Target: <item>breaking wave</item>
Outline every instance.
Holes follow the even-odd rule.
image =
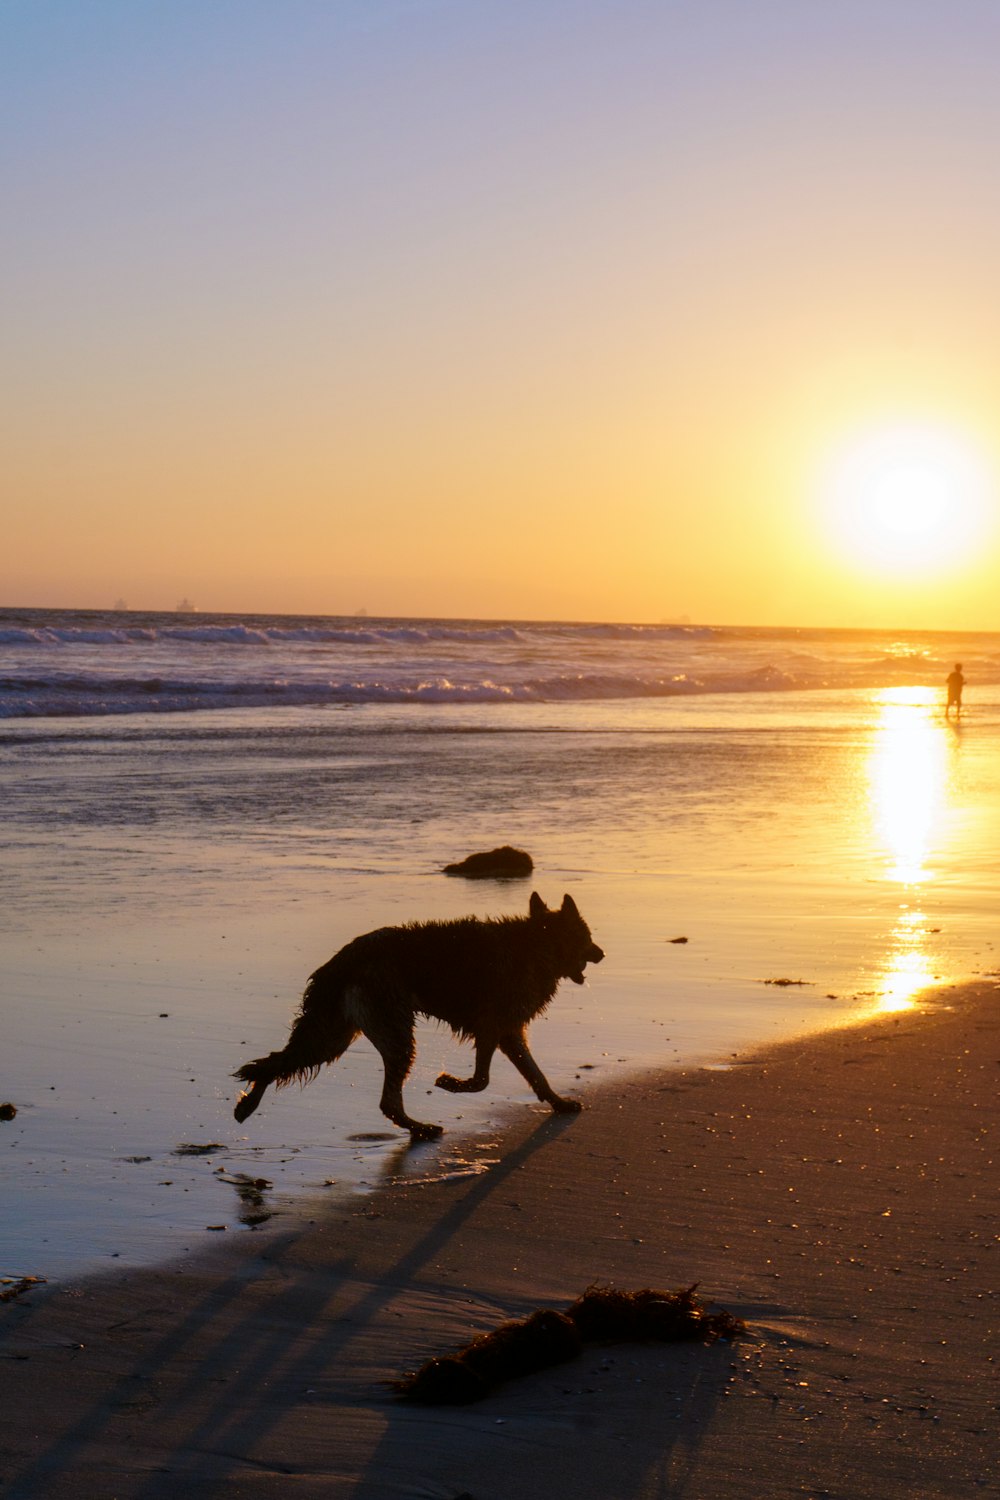
[[[940,685],[956,656],[978,684],[1000,682],[1000,638],[994,635],[960,637],[849,631],[749,629],[672,624],[645,625],[216,615],[212,617],[60,611],[0,610],[0,718],[79,717],[216,710],[383,705],[559,704],[877,687],[919,683]]]
[[[504,643],[527,643],[539,632],[560,641],[648,641],[711,637],[716,633],[710,627],[589,625],[554,625],[534,628],[509,624],[386,623],[375,625],[348,624],[268,625],[205,622],[91,626],[75,625],[0,625],[0,646],[30,647],[119,646],[180,643],[222,647],[286,647],[290,645],[345,645],[378,646],[450,644],[476,646]]]
[[[239,708],[352,706],[379,704],[565,703],[622,699],[679,697],[703,693],[730,693],[792,690],[799,684],[775,668],[763,668],[744,676],[644,678],[610,674],[571,674],[507,683],[488,678],[461,681],[445,675],[393,681],[379,678],[306,683],[278,679],[237,682],[168,680],[160,677],[92,680],[75,677],[60,680],[0,679],[0,718],[156,713]]]

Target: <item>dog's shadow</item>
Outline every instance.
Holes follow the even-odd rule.
[[[580,1358],[499,1387],[473,1406],[411,1406],[384,1395],[385,1427],[354,1489],[360,1500],[383,1500],[387,1493],[443,1493],[473,1500],[478,1496],[517,1494],[528,1500],[559,1494],[605,1494],[620,1497],[680,1494],[731,1377],[732,1349],[723,1342],[709,1347],[693,1343],[587,1347]],[[534,1153],[573,1126],[576,1116],[551,1116],[539,1122],[525,1141],[479,1178],[463,1197],[396,1266],[392,1279],[402,1284],[440,1257],[453,1237],[488,1198],[525,1167]],[[634,1400],[634,1380],[647,1378],[669,1386],[670,1402],[657,1425],[656,1455],[649,1454],[649,1410]],[[385,1165],[386,1176],[398,1180],[404,1169],[429,1144],[405,1142],[392,1152]],[[498,1426],[506,1430],[499,1491],[496,1448],[483,1438]],[[600,1446],[581,1439],[581,1430],[607,1429],[612,1440]],[[543,1443],[547,1462],[539,1465],[534,1453]],[[524,1395],[530,1397],[530,1415],[525,1416]]]
[[[11,1492],[18,1497],[39,1494],[52,1476],[100,1464],[125,1407],[132,1409],[143,1391],[153,1403],[146,1430],[132,1434],[137,1461],[129,1500],[171,1500],[179,1493],[197,1496],[228,1492],[252,1473],[256,1481],[320,1474],[335,1442],[343,1472],[359,1476],[353,1492],[374,1500],[392,1494],[549,1495],[543,1466],[535,1473],[530,1455],[541,1441],[563,1474],[559,1493],[645,1494],[650,1476],[642,1440],[641,1407],[621,1406],[621,1393],[631,1383],[622,1360],[622,1385],[603,1419],[614,1437],[604,1458],[595,1458],[580,1432],[602,1419],[600,1389],[617,1380],[614,1357],[590,1350],[568,1370],[558,1368],[511,1383],[470,1409],[420,1409],[398,1402],[387,1385],[407,1356],[392,1346],[391,1305],[404,1294],[467,1303],[470,1288],[441,1279],[449,1246],[496,1191],[503,1191],[538,1151],[572,1127],[577,1117],[545,1116],[501,1161],[455,1185],[455,1198],[439,1217],[407,1242],[407,1226],[393,1223],[398,1254],[390,1253],[373,1280],[360,1280],[358,1263],[299,1245],[306,1235],[336,1235],[338,1218],[267,1237],[256,1255],[241,1254],[224,1280],[192,1278],[199,1292],[139,1339],[125,1373],[94,1384],[68,1427],[55,1432]],[[729,1355],[715,1349],[637,1351],[671,1367],[671,1392],[698,1392],[698,1400],[685,1401],[685,1420],[666,1425],[660,1457],[675,1468],[692,1445],[724,1384]],[[506,1458],[517,1463],[498,1491],[495,1446],[483,1439],[524,1418],[523,1393],[532,1392],[531,1421]],[[420,1149],[405,1144],[386,1167],[396,1171]],[[514,1419],[508,1393],[522,1393]],[[566,1287],[567,1300],[584,1288]],[[602,1482],[594,1487],[595,1462]]]
[[[41,1441],[33,1461],[17,1479],[12,1495],[34,1497],[53,1475],[86,1468],[99,1460],[123,1408],[134,1406],[137,1391],[157,1391],[157,1402],[169,1410],[169,1430],[160,1431],[155,1441],[163,1453],[163,1470],[150,1473],[129,1492],[131,1500],[170,1500],[180,1492],[205,1496],[237,1474],[264,1465],[270,1436],[288,1423],[306,1392],[328,1380],[344,1351],[363,1336],[387,1305],[419,1279],[482,1204],[544,1144],[573,1123],[571,1118],[545,1115],[526,1139],[486,1173],[462,1181],[455,1202],[358,1295],[357,1267],[351,1259],[324,1258],[321,1268],[299,1248],[301,1239],[314,1231],[314,1223],[269,1235],[255,1255],[241,1254],[222,1278],[192,1276],[200,1295],[184,1300],[182,1289],[174,1311],[137,1344],[132,1362],[126,1373],[94,1382],[65,1425],[54,1407],[47,1441]],[[370,1408],[374,1396],[369,1386],[340,1394],[338,1405]],[[405,1142],[392,1155],[392,1169],[437,1144]],[[35,1312],[43,1325],[38,1337],[46,1338],[46,1308],[41,1303]],[[374,1398],[391,1406],[387,1387]],[[52,1305],[57,1326],[61,1327],[58,1303]],[[387,1379],[398,1372],[393,1365],[384,1371]]]

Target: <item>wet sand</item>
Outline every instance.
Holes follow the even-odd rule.
[[[921,1007],[737,1060],[732,1068],[650,1074],[590,1091],[586,1113],[567,1120],[532,1111],[508,1130],[498,1164],[478,1178],[404,1182],[220,1244],[196,1262],[32,1290],[0,1307],[0,1478],[5,1499],[324,1496],[549,1498],[556,1495],[727,1497],[958,1497],[994,1493],[999,1426],[996,1369],[996,1146],[1000,1042],[999,987],[985,983],[934,993]],[[703,1298],[747,1318],[749,1337],[732,1346],[590,1346],[579,1360],[501,1387],[472,1408],[416,1408],[396,1402],[384,1382],[505,1319],[541,1305],[566,1306],[591,1282],[675,1288],[699,1281]]]
[[[995,971],[996,850],[1000,837],[1000,701],[979,701],[959,734],[922,690],[735,694],[678,700],[420,709],[165,714],[9,723],[0,750],[0,798],[6,814],[0,875],[0,984],[5,1012],[0,1097],[17,1105],[17,1120],[0,1134],[4,1216],[0,1274],[63,1277],[150,1265],[201,1249],[219,1221],[242,1233],[241,1178],[267,1179],[274,1214],[333,1180],[345,1195],[409,1171],[378,1110],[381,1062],[360,1040],[326,1079],[268,1101],[241,1129],[233,1120],[234,1068],[280,1044],[308,975],[357,934],[402,921],[524,914],[532,887],[551,905],[572,893],[608,959],[581,990],[565,982],[531,1039],[553,1086],[587,1095],[641,1067],[696,1066],[900,1003],[928,987]],[[419,1176],[450,1175],[487,1154],[505,1117],[535,1104],[525,1081],[502,1059],[485,1095],[434,1095],[429,1116],[448,1131],[434,1162],[419,1155]],[[443,863],[508,841],[531,851],[533,881],[471,884],[442,876]],[[439,1071],[467,1068],[470,1050],[430,1024],[421,1028],[409,1096],[416,1105]]]

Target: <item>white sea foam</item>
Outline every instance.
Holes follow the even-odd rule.
[[[684,625],[595,624],[264,617],[88,614],[0,610],[0,719],[57,716],[77,717],[250,708],[398,704],[594,703],[600,701],[670,699],[697,695],[766,693],[942,682],[952,660],[964,659],[967,677],[981,684],[1000,681],[1000,643],[995,636],[956,637],[854,632],[751,630]]]

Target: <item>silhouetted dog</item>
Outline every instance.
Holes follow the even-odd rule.
[[[417,1015],[439,1019],[477,1048],[474,1073],[464,1080],[442,1072],[435,1085],[451,1092],[478,1092],[487,1088],[491,1061],[498,1047],[518,1069],[540,1099],[562,1114],[579,1111],[579,1102],[556,1095],[530,1053],[524,1033],[529,1022],[549,1005],[563,976],[583,984],[585,966],[604,957],[569,894],[559,910],[551,912],[534,892],[527,917],[471,918],[383,928],[354,939],[311,976],[285,1048],[244,1065],[233,1075],[251,1085],[237,1100],[234,1115],[240,1123],[255,1111],[269,1085],[313,1079],[323,1065],[339,1058],[360,1033],[366,1035],[382,1056],[385,1073],[380,1109],[389,1119],[422,1140],[440,1135],[442,1127],[413,1120],[403,1107],[402,1088],[414,1058],[414,1023]]]

